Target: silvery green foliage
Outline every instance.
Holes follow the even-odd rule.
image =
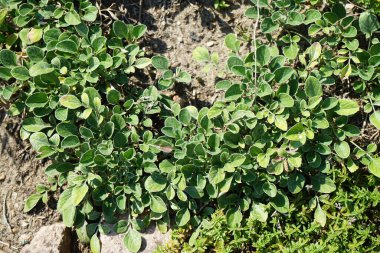
[[[138,232],[153,222],[164,232],[173,220],[177,226],[197,225],[217,208],[225,209],[228,225],[232,228],[238,228],[244,216],[252,214],[264,223],[272,212],[286,214],[292,211],[299,200],[310,202],[309,209],[315,212],[315,220],[324,227],[328,222],[320,196],[328,196],[337,189],[337,179],[347,177],[346,169],[353,173],[358,169],[367,168],[378,178],[380,165],[375,143],[362,149],[352,139],[360,135],[360,129],[351,118],[361,111],[358,101],[325,93],[329,88],[342,85],[349,80],[354,81],[354,89],[371,108],[365,107],[373,125],[378,127],[379,119],[376,107],[379,102],[378,72],[379,41],[372,38],[379,25],[373,14],[365,12],[358,17],[347,15],[343,5],[336,4],[330,12],[321,13],[313,8],[300,14],[303,5],[284,0],[268,2],[260,1],[260,32],[266,35],[268,43],[257,43],[256,51],[243,56],[240,52],[240,39],[234,35],[228,35],[224,42],[231,52],[226,68],[234,78],[218,82],[215,88],[224,91],[224,97],[208,108],[183,107],[160,94],[159,90],[171,88],[175,82],[190,83],[190,76],[179,69],[171,70],[169,60],[162,56],[147,57],[137,43],[147,29],[144,25],[130,25],[116,20],[110,30],[104,31],[97,19],[98,10],[88,1],[80,1],[78,6],[72,1],[46,1],[10,1],[0,13],[1,32],[0,77],[8,83],[0,89],[2,103],[7,104],[11,115],[25,115],[20,134],[23,139],[28,139],[41,158],[50,158],[53,162],[45,171],[53,188],[39,186],[36,193],[27,200],[24,211],[30,211],[41,199],[46,202],[50,191],[58,187],[62,190],[57,206],[67,226],[76,228],[80,239],[89,243],[94,252],[100,252],[98,233],[109,233],[111,228],[119,233],[125,233],[124,245],[132,252],[139,251],[142,240]],[[130,81],[131,75],[152,65],[157,72],[158,79],[156,85],[135,84]],[[371,42],[370,50],[363,49],[355,37],[359,34]],[[302,26],[308,27],[308,37],[291,32]],[[247,17],[258,18],[254,6],[246,12]],[[202,59],[206,50],[194,53]],[[130,220],[120,220],[128,213]],[[282,35],[283,28],[291,31]]]

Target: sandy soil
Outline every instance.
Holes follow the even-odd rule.
[[[3,121],[5,114],[0,111],[0,209],[0,249],[16,251],[32,239],[34,233],[43,225],[52,223],[60,217],[51,209],[41,203],[31,213],[27,214],[23,212],[24,203],[27,197],[34,192],[36,184],[43,184],[45,180],[44,171],[44,164],[40,161],[34,159],[35,154],[19,140],[18,134],[19,122],[13,119],[6,119]]]
[[[148,26],[148,31],[143,44],[148,55],[158,54],[162,54],[168,57],[172,63],[172,67],[178,67],[189,72],[193,78],[191,83],[187,85],[181,84],[177,84],[168,94],[172,96],[183,104],[191,104],[197,106],[201,106],[208,105],[214,101],[218,95],[215,91],[214,87],[215,83],[218,79],[218,73],[225,69],[225,63],[229,53],[227,49],[224,45],[224,38],[227,34],[232,33],[242,35],[251,33],[253,29],[253,21],[244,17],[244,13],[249,5],[249,1],[244,0],[234,1],[229,8],[218,11],[213,8],[213,0],[200,0],[196,1],[184,0],[180,1],[148,0],[143,0],[141,8],[137,0],[120,0],[114,1],[108,0],[103,2],[105,8],[109,8],[119,18],[131,23],[136,23],[140,22]],[[196,62],[192,59],[192,51],[199,46],[207,47],[211,53],[218,53],[220,60],[220,64],[214,67],[207,73],[202,72],[203,65]],[[247,43],[243,41],[242,53],[246,52],[248,48]],[[105,10],[105,15],[111,16]]]

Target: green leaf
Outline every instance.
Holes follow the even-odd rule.
[[[295,43],[291,43],[290,45],[283,48],[284,56],[285,56],[289,59],[293,60],[296,59],[299,51],[299,48],[297,44]]]
[[[265,182],[262,187],[263,187],[263,189],[264,193],[268,195],[268,196],[273,198],[274,197],[276,196],[277,192],[277,188],[274,184],[269,182]]]
[[[28,197],[24,205],[24,210],[22,211],[27,212],[28,212],[34,208],[40,200],[42,197],[42,195],[40,194],[32,194],[32,195]]]
[[[50,144],[46,135],[47,134],[45,134],[41,132],[36,132],[31,135],[29,139],[31,144],[36,151],[37,151],[42,147],[46,146],[50,146]]]
[[[190,220],[190,213],[188,209],[186,208],[182,208],[184,209],[179,210],[176,215],[175,219],[177,226],[182,227],[186,225]]]
[[[44,58],[44,54],[43,50],[39,47],[35,46],[30,46],[26,48],[26,52],[30,60],[36,62],[42,61]]]
[[[29,117],[31,118],[27,118],[22,122],[22,126],[26,131],[31,132],[38,132],[42,130],[43,129],[51,127],[51,125],[47,123],[45,123],[41,118],[33,117]]]
[[[305,183],[305,178],[302,174],[298,172],[293,172],[288,179],[287,185],[289,190],[292,194],[296,194],[300,192],[303,188]]]
[[[210,182],[210,183],[215,185],[223,181],[225,177],[225,171],[224,173],[223,169],[213,168],[211,168],[208,175]]]
[[[91,237],[90,244],[90,248],[92,253],[101,253],[101,246],[100,241],[96,233]]]
[[[126,24],[123,22],[118,20],[113,23],[113,31],[117,37],[122,38],[128,37],[127,36],[128,32],[128,28]]]
[[[171,162],[167,160],[163,160],[159,165],[160,170],[165,173],[170,173],[174,168],[175,170],[175,167]]]
[[[152,62],[150,58],[140,58],[138,59],[137,59],[135,63],[135,67],[139,69],[143,69],[150,65]]]
[[[144,185],[146,190],[151,193],[163,191],[165,188],[167,183],[167,179],[159,174],[158,173],[154,173],[146,179]]]
[[[262,204],[253,204],[252,209],[250,215],[250,216],[252,219],[257,220],[261,222],[266,222],[268,218],[268,212],[266,210],[265,206]]]
[[[68,136],[63,139],[61,144],[62,148],[74,148],[80,145],[80,141],[78,137],[79,136],[72,135],[70,136]]]
[[[6,67],[0,66],[0,78],[5,80],[7,81],[12,78],[11,71],[12,70]]]
[[[373,158],[370,163],[368,167],[370,172],[374,175],[380,178],[380,158]]]
[[[261,45],[261,46],[257,48],[256,52],[257,56],[257,62],[262,66],[263,66],[267,65],[270,61],[270,51],[269,47],[265,45]]]
[[[63,210],[62,211],[62,217],[63,223],[64,223],[66,227],[73,227],[75,222],[76,212],[76,207],[72,206],[70,206]]]
[[[300,136],[303,132],[304,131],[304,127],[303,127],[302,123],[299,123],[289,129],[285,136],[288,140],[297,141],[301,140],[300,139]]]
[[[166,57],[162,56],[153,56],[152,59],[152,63],[153,67],[154,67],[159,70],[165,70],[169,69],[169,61]]]
[[[48,101],[48,96],[43,92],[39,92],[31,95],[26,99],[25,104],[30,108],[44,108]]]
[[[305,18],[305,16],[301,13],[294,11],[290,11],[292,12],[287,13],[288,17],[287,24],[294,26],[298,26],[302,24]]]
[[[326,225],[326,215],[325,213],[320,206],[320,204],[318,204],[314,214],[314,220],[317,222],[323,227]]]
[[[167,207],[165,203],[162,199],[161,197],[157,196],[151,196],[151,200],[150,207],[153,212],[158,213],[165,213],[167,211]]]
[[[350,147],[348,143],[344,141],[333,144],[334,145],[334,149],[338,156],[341,158],[345,159],[349,157],[350,153]]]
[[[75,96],[73,95],[63,95],[59,100],[60,104],[65,107],[71,109],[76,109],[82,106],[82,105],[81,101]]]
[[[191,115],[187,108],[183,108],[180,112],[178,117],[181,123],[185,124],[186,125],[190,124],[191,120]]]
[[[239,51],[240,47],[240,41],[238,40],[236,35],[231,33],[232,34],[228,34],[225,38],[225,43],[226,47],[233,51],[233,52],[237,53]]]
[[[72,201],[72,203],[75,205],[73,206],[78,206],[82,201],[86,195],[89,189],[89,188],[86,183],[80,186],[75,186],[72,191],[72,197],[71,195]]]
[[[131,226],[125,236],[123,241],[126,248],[131,252],[135,253],[139,251],[141,247],[142,242],[142,238],[140,233],[135,230],[134,230]]]
[[[380,24],[379,24],[377,16],[367,11],[360,14],[359,21],[359,26],[361,31],[368,37],[370,36],[376,31],[380,28]]]
[[[75,124],[63,122],[61,123],[60,123],[56,126],[56,130],[59,135],[63,137],[74,136],[72,135],[77,136],[78,134],[78,129]]]
[[[287,213],[289,210],[289,200],[287,196],[285,195],[280,191],[278,191],[276,196],[273,198],[271,198],[270,203],[278,212],[283,213]]]
[[[262,20],[260,28],[263,33],[271,33],[275,31],[279,28],[279,24],[273,22],[273,20],[271,18],[267,17]]]
[[[275,116],[275,126],[280,129],[284,131],[287,131],[288,129],[288,125],[286,119],[281,116]]]
[[[12,76],[18,80],[25,81],[29,79],[30,78],[29,71],[26,67],[22,66],[17,66],[13,68],[12,68],[11,72],[10,72]]]
[[[307,10],[305,14],[306,16],[304,23],[305,24],[307,25],[313,23],[318,20],[321,19],[322,15],[321,14],[318,10],[310,9],[308,10]]]
[[[0,51],[0,63],[6,67],[10,67],[18,65],[17,64],[17,58],[14,52],[8,49],[4,49]]]
[[[320,43],[318,42],[316,42],[311,45],[311,46],[308,50],[310,62],[316,61],[320,56],[322,51],[322,47]]]
[[[348,99],[341,99],[339,100],[338,101],[338,106],[335,110],[335,112],[339,115],[347,116],[352,115],[358,112],[359,110],[359,105],[355,101]]]
[[[43,35],[43,29],[33,28],[31,29],[30,30],[27,35],[27,38],[29,42],[28,44],[32,44],[37,42],[41,40]]]
[[[323,174],[318,174],[314,176],[313,176],[311,180],[312,185],[314,190],[319,192],[322,193],[330,193],[336,190],[336,186],[333,180],[329,177]]]
[[[138,25],[134,27],[133,27],[132,31],[132,35],[135,39],[139,39],[140,38],[144,35],[147,30],[147,26],[142,24],[141,24],[139,25]]]
[[[74,54],[77,53],[78,49],[78,47],[76,43],[72,40],[68,39],[61,41],[58,43],[57,44],[55,48],[57,48],[55,49],[62,52]]]
[[[350,77],[348,76],[350,76],[352,72],[352,68],[350,63],[349,63],[344,67],[342,68],[340,76],[342,79],[346,79]]]
[[[205,62],[210,61],[210,54],[207,48],[203,47],[198,47],[196,48],[195,48],[192,54],[192,57],[195,61],[200,62]]]
[[[372,124],[378,129],[380,130],[380,111],[375,111],[372,115],[371,113],[370,119],[369,117],[371,124]]]
[[[228,210],[226,214],[227,223],[228,227],[233,228],[238,228],[240,225],[243,217],[241,212],[239,208],[232,208]]]
[[[35,77],[41,75],[48,74],[54,71],[54,68],[49,64],[45,62],[41,61],[33,65],[29,68],[29,73],[31,77]]]
[[[274,72],[275,77],[275,81],[280,84],[287,82],[294,73],[294,70],[292,68],[288,67],[281,67],[277,69]]]
[[[243,93],[243,91],[240,86],[240,84],[236,83],[238,84],[234,84],[228,88],[225,94],[225,100],[228,101],[233,101],[239,99]]]
[[[280,105],[287,108],[290,108],[294,106],[294,100],[290,95],[285,93],[280,93],[282,94],[279,94]]]
[[[310,97],[318,97],[322,96],[323,93],[322,86],[317,78],[313,77],[314,76],[310,76],[306,79],[305,86],[305,91],[307,96]]]
[[[75,26],[75,25],[79,25],[81,22],[80,16],[76,11],[72,10],[70,11],[65,15],[64,19],[67,24]]]
[[[112,89],[107,92],[107,101],[112,104],[119,104],[119,103],[121,96],[120,92],[119,91],[115,89]]]

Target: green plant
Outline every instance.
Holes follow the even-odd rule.
[[[156,119],[158,115],[164,114],[171,102],[161,96],[154,86],[144,87],[132,83],[128,77],[152,64],[159,71],[165,71],[158,81],[160,87],[169,88],[176,82],[189,82],[190,76],[177,68],[175,76],[170,68],[168,60],[158,55],[149,60],[136,42],[146,31],[145,25],[128,25],[120,21],[113,22],[112,31],[105,31],[96,20],[98,9],[88,1],[81,1],[78,7],[71,1],[13,1],[5,4],[1,12],[3,17],[1,24],[2,35],[0,57],[0,76],[8,83],[0,88],[2,102],[9,106],[9,112],[12,116],[25,114],[20,133],[23,140],[28,139],[41,158],[49,157],[54,162],[46,168],[46,173],[54,187],[41,186],[26,202],[24,211],[30,211],[41,199],[46,203],[49,191],[54,191],[58,186],[64,189],[60,196],[57,209],[62,213],[64,223],[69,227],[76,227],[81,239],[91,243],[92,250],[96,252],[100,251],[97,236],[99,228],[105,231],[107,227],[97,228],[101,222],[114,223],[118,221],[117,213],[123,214],[127,209],[130,216],[142,213],[149,197],[137,182],[157,169],[155,162],[158,158],[158,154],[164,148],[159,141],[152,139],[157,133],[153,125],[160,123]],[[137,223],[131,227],[132,218],[128,222],[122,221],[117,231],[126,234],[126,246],[133,251],[137,251],[140,246],[138,241],[129,242],[127,238],[139,236],[135,230],[144,225]]]
[[[230,6],[228,3],[228,0],[214,0],[214,5],[215,9],[221,9],[226,8]]]
[[[323,196],[322,200],[332,222],[322,231],[317,223],[312,221],[315,213],[308,211],[310,205],[315,205],[315,203],[303,203],[287,216],[273,215],[270,222],[266,222],[269,205],[264,205],[252,210],[248,218],[242,221],[241,226],[234,228],[229,225],[228,216],[219,209],[208,219],[203,220],[200,226],[193,232],[184,229],[173,232],[171,241],[157,249],[156,252],[182,252],[186,253],[193,252],[302,252],[375,252],[380,250],[380,237],[378,232],[379,213],[378,209],[380,198],[380,192],[364,177],[360,177],[360,180],[355,180],[356,186],[352,186],[352,179],[342,183],[341,187],[349,186],[349,190],[339,190],[329,198]]]
[[[256,30],[252,42],[253,50],[245,55],[241,53],[241,39],[231,34],[226,36],[225,43],[230,52],[226,68],[231,78],[216,83],[216,88],[224,92],[224,97],[209,107],[181,106],[160,93],[158,89],[169,89],[177,82],[190,82],[190,75],[180,69],[172,70],[168,59],[162,56],[146,57],[137,42],[145,33],[147,27],[115,21],[109,31],[96,20],[98,10],[88,1],[17,1],[4,1],[0,21],[0,77],[7,82],[0,89],[1,102],[9,108],[9,114],[24,116],[20,135],[24,140],[28,139],[40,158],[50,158],[53,163],[45,169],[52,187],[38,187],[37,192],[26,201],[25,211],[31,210],[41,198],[45,203],[49,191],[62,190],[57,206],[66,225],[75,228],[81,240],[90,243],[92,251],[99,252],[101,247],[97,234],[113,231],[125,234],[124,242],[130,251],[137,252],[141,245],[141,237],[138,232],[154,221],[162,232],[166,232],[173,219],[176,227],[205,227],[205,218],[219,209],[227,216],[220,224],[228,227],[227,234],[245,227],[244,217],[249,217],[263,225],[282,222],[289,228],[302,219],[301,214],[309,215],[305,225],[315,232],[339,220],[339,212],[330,208],[330,200],[345,188],[355,186],[354,178],[364,174],[371,187],[379,184],[380,162],[377,144],[361,138],[362,123],[356,115],[367,115],[374,127],[379,127],[379,114],[376,108],[380,102],[379,73],[380,42],[375,36],[380,26],[376,15],[369,12],[347,13],[342,3],[326,7],[324,13],[318,9],[323,7],[315,0],[306,10],[304,1],[252,1],[255,6],[247,10],[246,15],[260,23],[261,40],[256,40]],[[155,86],[134,82],[131,76],[150,71],[151,64],[157,73]],[[194,53],[194,58],[204,62],[216,64],[216,57],[200,46]],[[271,247],[273,230],[261,238],[263,247]],[[232,248],[244,242],[238,241],[231,243]],[[299,236],[310,233],[300,230]]]

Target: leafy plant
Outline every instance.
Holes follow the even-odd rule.
[[[279,252],[343,252],[351,251],[360,252],[375,252],[379,250],[380,244],[377,226],[374,222],[378,222],[379,215],[378,208],[380,197],[379,190],[366,186],[354,186],[347,190],[338,190],[331,199],[322,197],[332,222],[324,230],[320,230],[320,225],[316,222],[312,222],[313,213],[307,210],[309,205],[315,205],[315,203],[309,203],[301,204],[287,216],[274,215],[270,222],[266,222],[268,215],[268,205],[256,205],[247,219],[243,220],[241,226],[237,228],[232,227],[227,215],[219,209],[208,219],[203,220],[200,226],[194,231],[187,229],[180,229],[174,232],[170,241],[156,250],[157,253],[164,252],[174,253],[179,252],[264,252],[268,251]],[[364,178],[360,177],[360,183],[371,183]]]
[[[247,10],[246,15],[259,21],[262,38],[252,41],[253,50],[244,55],[241,51],[242,40],[232,34],[226,35],[225,44],[230,51],[226,69],[230,78],[219,80],[215,87],[225,95],[209,107],[199,108],[190,105],[182,107],[158,91],[171,88],[177,82],[190,83],[190,75],[178,68],[172,70],[169,60],[159,54],[149,59],[136,42],[145,34],[146,27],[115,21],[110,29],[105,29],[97,20],[97,9],[88,1],[16,1],[4,2],[0,17],[1,30],[0,77],[7,82],[0,89],[1,103],[7,106],[11,115],[24,117],[20,136],[31,143],[40,158],[49,158],[53,162],[45,169],[52,187],[41,187],[26,202],[25,211],[31,210],[41,198],[45,203],[50,191],[61,190],[57,207],[66,225],[75,228],[81,240],[90,244],[92,252],[100,252],[101,245],[97,234],[114,231],[125,235],[124,242],[129,251],[138,252],[142,241],[139,232],[154,221],[163,233],[174,223],[176,227],[200,227],[193,235],[193,241],[209,228],[206,217],[217,211],[226,215],[216,222],[222,226],[224,235],[246,228],[258,238],[257,247],[281,250],[272,227],[266,232],[268,224],[284,223],[288,234],[306,214],[305,228],[296,230],[301,238],[340,221],[340,210],[333,209],[331,199],[345,194],[344,189],[355,186],[355,178],[362,175],[372,188],[379,183],[380,161],[377,144],[361,139],[362,125],[358,118],[365,114],[374,127],[379,127],[378,105],[380,100],[379,71],[380,42],[375,36],[380,26],[377,17],[370,12],[350,13],[339,3],[320,11],[318,1],[312,1],[306,12],[302,1],[252,1],[255,6]],[[209,65],[218,63],[216,55],[199,46],[193,54],[194,58]],[[156,81],[153,85],[133,81],[133,75],[151,71],[150,64],[156,73]],[[239,239],[230,243],[231,249],[246,242]],[[250,230],[260,223],[263,230]],[[365,193],[369,193],[368,187],[362,186]],[[372,189],[375,200],[378,194]],[[249,216],[251,224],[244,221]],[[368,232],[363,241],[368,241]]]
[[[103,222],[114,223],[118,221],[118,215],[128,212],[131,217],[142,213],[150,197],[138,182],[158,169],[155,164],[163,147],[160,141],[153,139],[157,134],[153,124],[160,124],[156,119],[158,115],[164,114],[171,102],[161,96],[154,86],[140,87],[130,81],[129,76],[152,64],[159,71],[164,71],[163,77],[158,80],[160,88],[170,88],[176,81],[189,83],[190,75],[178,69],[173,73],[166,58],[159,56],[149,59],[135,42],[144,35],[147,28],[143,25],[128,25],[120,21],[113,22],[112,31],[105,31],[96,21],[98,9],[88,1],[81,1],[79,6],[75,6],[73,1],[15,1],[6,5],[4,13],[2,49],[0,53],[0,77],[8,82],[6,86],[2,86],[0,92],[3,103],[9,105],[9,114],[14,115],[26,114],[20,133],[23,140],[28,139],[40,158],[48,157],[54,161],[45,170],[54,188],[38,187],[37,192],[27,199],[24,211],[30,211],[41,199],[46,203],[49,191],[54,191],[58,186],[64,189],[60,196],[57,209],[61,212],[64,223],[69,227],[75,227],[82,240],[90,243],[91,249],[95,252],[100,252],[100,244],[97,237],[98,231],[107,232],[107,227],[99,227]],[[125,244],[132,252],[137,252],[141,244],[136,231],[145,226],[130,218],[124,225],[126,229],[118,229],[120,233],[126,233]],[[157,199],[152,197],[152,202]]]

